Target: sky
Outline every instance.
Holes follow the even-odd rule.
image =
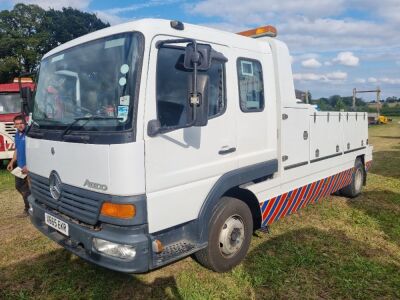
[[[54,8],[71,7],[84,11],[94,13],[101,19],[108,22],[112,25],[142,18],[151,18],[176,19],[184,22],[202,25],[235,32],[270,24],[278,29],[278,38],[289,45],[296,89],[309,90],[314,98],[327,97],[335,94],[351,96],[353,88],[360,90],[382,88],[382,98],[393,96],[400,97],[400,0],[236,0],[163,0],[135,1],[121,0],[117,1],[97,0],[0,0],[0,10],[11,9],[17,3],[37,4],[45,9]],[[362,96],[366,101],[375,99],[375,94],[363,94]]]

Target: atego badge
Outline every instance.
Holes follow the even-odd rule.
[[[102,191],[106,191],[108,189],[107,185],[103,184],[101,184],[89,181],[87,178],[84,183],[84,186],[94,189],[100,190]]]

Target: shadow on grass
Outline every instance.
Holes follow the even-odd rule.
[[[16,264],[5,267],[0,269],[0,299],[28,298],[32,297],[39,298],[78,299],[108,299],[112,298],[123,299],[182,299],[179,293],[174,277],[170,276],[156,279],[151,283],[146,283],[140,280],[140,276],[124,274],[112,271],[90,264],[62,249],[60,249],[37,257],[31,260],[24,260]]]
[[[375,223],[379,225],[379,227],[388,237],[391,240],[400,246],[400,194],[389,191],[368,191],[362,193],[362,196],[349,200],[349,204],[354,208],[366,214],[370,217],[374,219]],[[357,221],[362,222],[362,220],[354,220]]]
[[[0,170],[5,170],[7,166],[8,161],[0,160]]]
[[[400,151],[379,151],[373,153],[373,162],[371,170],[369,172],[382,176],[395,178],[400,179]]]
[[[243,265],[243,271],[252,283],[258,299],[281,298],[289,299],[332,298],[400,298],[400,276],[399,272],[400,262],[378,247],[372,249],[370,245],[348,238],[342,231],[325,231],[312,228],[307,228],[292,231],[270,239],[258,246],[249,253]]]

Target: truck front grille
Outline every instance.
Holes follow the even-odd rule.
[[[31,190],[32,194],[38,202],[56,210],[72,218],[94,226],[97,222],[101,205],[106,200],[107,195],[85,190],[68,185],[62,183],[62,190],[60,199],[56,200],[51,196],[49,186],[49,179],[44,177],[33,174],[30,174],[31,182]]]
[[[11,121],[11,123],[6,122],[8,123],[5,123],[5,130],[8,134],[14,138],[15,137],[16,129],[15,130],[14,125]]]

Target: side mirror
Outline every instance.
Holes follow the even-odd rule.
[[[206,126],[208,122],[208,117],[209,105],[208,101],[209,81],[209,75],[205,74],[197,74],[197,92],[199,99],[199,104],[191,105],[191,110],[190,108],[192,123],[189,125],[201,127],[202,126]],[[192,97],[194,89],[193,82],[194,82],[193,78],[194,74],[191,75],[193,76],[189,76],[188,89],[189,93],[188,98]]]
[[[160,133],[161,128],[161,124],[159,120],[155,119],[156,120],[151,120],[148,122],[147,131],[148,136],[153,137]]]
[[[202,71],[207,71],[211,66],[212,54],[212,49],[211,45],[207,44],[202,44],[190,43],[185,47],[184,67],[189,70],[195,70],[195,64],[197,64],[197,70]]]

